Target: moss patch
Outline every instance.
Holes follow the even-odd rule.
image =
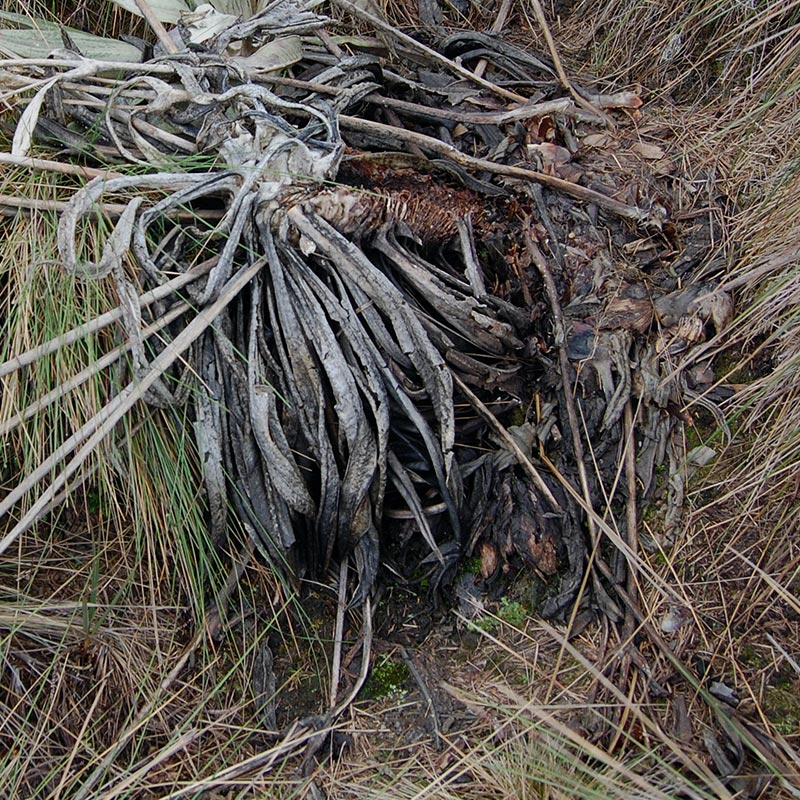
[[[387,656],[382,656],[376,660],[362,694],[366,698],[376,700],[387,698],[395,698],[402,695],[408,688],[410,673],[408,666],[402,661],[395,660]]]

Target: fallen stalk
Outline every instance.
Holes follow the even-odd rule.
[[[395,38],[404,44],[422,53],[435,62],[444,66],[456,74],[497,95],[518,102],[525,102],[526,98],[518,94],[502,88],[472,72],[387,23],[349,0],[331,0],[334,4]]]
[[[28,406],[0,424],[0,436],[6,435],[22,423],[84,383],[118,360],[122,355],[130,351],[132,343],[128,341],[105,354],[68,380],[39,398]],[[160,318],[144,328],[141,336],[146,339],[159,331],[189,311],[191,307],[188,303],[180,303]]]

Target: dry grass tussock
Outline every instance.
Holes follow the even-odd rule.
[[[560,52],[569,69],[604,76],[612,89],[640,83],[652,94],[651,112],[683,142],[686,191],[705,193],[724,224],[716,256],[728,265],[722,281],[736,291],[736,319],[695,357],[716,359],[720,382],[738,389],[724,407],[724,425],[698,400],[687,411],[696,418],[695,436],[721,453],[713,469],[695,477],[685,535],[672,548],[640,553],[633,591],[641,614],[624,630],[573,619],[571,633],[525,617],[523,590],[515,586],[473,626],[453,614],[415,648],[380,642],[376,663],[402,667],[338,720],[336,732],[280,726],[291,718],[269,720],[252,680],[268,637],[285,680],[277,689],[303,710],[324,706],[331,673],[331,612],[337,600],[321,590],[318,610],[303,609],[266,568],[252,563],[229,598],[225,591],[228,563],[212,557],[198,501],[198,464],[179,414],[148,409],[129,419],[124,450],[112,441],[84,466],[84,478],[63,510],[21,538],[0,563],[0,795],[11,798],[287,797],[450,798],[521,797],[554,798],[797,797],[800,768],[800,482],[800,164],[794,142],[800,130],[800,2],[707,0],[699,3],[542,3]],[[72,177],[31,178],[29,171],[5,169],[0,194],[44,201],[24,217],[0,219],[0,315],[5,321],[0,361],[116,306],[116,299],[105,283],[76,284],[54,268],[55,207],[77,184]],[[2,378],[0,475],[27,471],[78,421],[96,412],[114,379],[91,369],[106,348],[100,334],[37,362],[23,380]],[[131,18],[111,9],[98,25],[87,3],[60,4],[63,22],[114,36]],[[487,29],[498,20],[495,4],[444,4],[446,24]],[[533,2],[513,3],[503,25],[516,42],[542,41]],[[387,18],[413,31],[423,4],[393,2],[382,7]],[[221,641],[203,626],[209,606],[220,606],[229,631]],[[58,390],[63,376],[85,373],[85,380],[66,396]],[[51,3],[24,4],[32,16],[52,16]],[[657,540],[660,519],[645,514],[641,526]]]

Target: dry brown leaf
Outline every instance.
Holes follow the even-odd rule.
[[[643,101],[639,95],[634,92],[628,91],[623,91],[618,93],[606,94],[601,94],[592,98],[593,103],[600,108],[606,109],[613,108],[619,108],[638,109],[643,105]]]
[[[595,133],[584,136],[581,141],[582,146],[588,147],[601,148],[609,147],[613,141],[613,137],[606,133]]]
[[[547,142],[541,142],[543,143],[527,145],[530,156],[537,154],[541,157],[543,164],[547,165],[560,166],[569,163],[572,157],[570,151],[563,147]]]
[[[665,154],[663,150],[660,146],[642,142],[638,142],[632,145],[631,150],[639,154],[643,158],[649,160],[659,160],[664,158]]]
[[[487,542],[482,542],[480,546],[480,574],[483,579],[487,579],[494,575],[497,569],[499,562],[499,556],[496,548],[491,544]]]

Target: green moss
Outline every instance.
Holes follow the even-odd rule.
[[[741,663],[754,668],[761,668],[767,666],[767,659],[755,648],[750,645],[746,645],[741,648],[738,659]]]
[[[86,507],[88,512],[93,515],[96,515],[100,513],[102,509],[102,502],[99,490],[95,489],[90,489],[86,494]]]
[[[485,614],[473,623],[476,627],[487,632],[491,632],[497,629],[501,621],[515,628],[522,628],[528,616],[528,612],[525,606],[516,600],[512,600],[505,596],[500,599],[499,606],[493,615]]]
[[[469,574],[477,576],[481,574],[481,558],[479,555],[475,555],[464,561],[461,566],[461,570],[462,574]]]
[[[520,404],[511,412],[510,421],[510,426],[522,426],[526,421],[526,411],[524,406]]]
[[[500,607],[498,610],[498,616],[505,622],[513,626],[518,628],[523,626],[528,615],[525,607],[520,602],[509,600],[506,596],[500,599]]]
[[[800,732],[800,696],[793,681],[788,684],[783,683],[766,689],[764,700],[764,708],[768,716],[779,732],[783,735],[794,735]]]
[[[373,667],[369,678],[364,688],[363,693],[366,698],[377,700],[385,698],[396,698],[401,696],[407,691],[410,674],[409,668],[404,662],[391,659],[387,656],[383,656],[376,661]]]

